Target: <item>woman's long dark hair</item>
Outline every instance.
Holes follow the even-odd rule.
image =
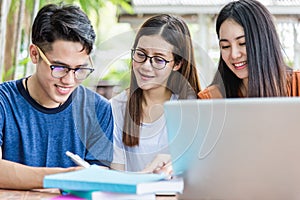
[[[172,71],[168,80],[167,87],[173,93],[178,94],[180,99],[184,99],[192,95],[195,97],[200,90],[200,86],[194,57],[194,51],[189,30],[185,22],[180,18],[176,16],[165,14],[161,14],[152,17],[145,21],[143,25],[140,28],[136,36],[133,47],[134,50],[142,36],[160,35],[166,41],[173,46],[174,63],[176,64],[181,63],[181,68],[177,71]],[[126,108],[123,132],[123,143],[128,146],[134,146],[139,144],[140,130],[140,125],[142,121],[142,106],[143,90],[138,87],[135,75],[131,69],[131,81],[129,91],[129,95]]]
[[[272,16],[265,6],[255,0],[240,0],[238,1],[230,2],[221,10],[217,18],[216,27],[216,32],[219,39],[219,33],[220,27],[224,21],[228,19],[233,20],[243,27],[245,34],[248,69],[248,97],[262,97],[285,96],[287,95],[287,69],[282,56],[280,43],[272,17]],[[220,55],[218,67],[218,71],[215,76],[212,84],[216,84],[219,85],[224,97],[229,98],[233,98],[240,97],[240,88],[242,84],[242,80],[237,77],[228,67]]]

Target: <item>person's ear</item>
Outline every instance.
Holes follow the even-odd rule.
[[[173,69],[173,71],[177,71],[181,68],[182,62],[183,61],[177,61],[174,66]]]
[[[33,64],[37,64],[39,59],[39,53],[37,47],[33,44],[32,43],[29,47],[29,51],[30,57],[32,61]]]

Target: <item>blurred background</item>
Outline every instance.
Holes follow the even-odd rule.
[[[190,29],[195,50],[198,71],[201,83],[201,87],[205,88],[211,81],[215,72],[219,56],[219,49],[217,37],[215,30],[215,19],[217,14],[223,6],[231,0],[213,0],[209,1],[203,0],[87,0],[65,0],[62,4],[74,4],[80,6],[87,14],[91,20],[97,34],[95,46],[92,55],[96,70],[83,84],[90,88],[107,97],[108,99],[128,87],[130,71],[130,51],[137,28],[149,17],[160,13],[168,13],[178,15],[183,17],[187,23]],[[46,4],[51,3],[60,3],[63,1],[51,0],[0,0],[0,82],[21,78],[29,75],[33,73],[35,69],[30,60],[28,53],[28,47],[30,43],[30,31],[33,19],[40,8]],[[295,69],[300,69],[300,0],[260,0],[273,15],[281,42],[287,65]]]

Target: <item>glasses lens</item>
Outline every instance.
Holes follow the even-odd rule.
[[[166,65],[168,61],[167,61],[163,58],[159,56],[156,56],[150,57],[146,55],[143,51],[136,49],[134,50],[132,50],[132,58],[135,62],[142,63],[146,61],[148,57],[150,58],[150,61],[153,68],[159,69],[163,69]]]
[[[68,72],[69,71],[67,67],[63,66],[59,66],[51,65],[52,72],[52,76],[56,78],[60,78],[66,75]]]
[[[160,69],[164,68],[166,64],[166,60],[165,60],[162,58],[158,56],[154,56],[153,59],[152,67],[153,66],[155,68]]]
[[[87,68],[79,68],[75,71],[75,75],[76,79],[81,80],[86,79],[93,71],[93,69]]]
[[[146,61],[147,57],[145,53],[139,50],[135,50],[133,51],[133,55],[132,57],[134,61],[141,63]]]

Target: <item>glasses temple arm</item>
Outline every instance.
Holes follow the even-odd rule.
[[[93,69],[94,69],[94,64],[92,59],[90,55],[89,56],[89,60]]]

